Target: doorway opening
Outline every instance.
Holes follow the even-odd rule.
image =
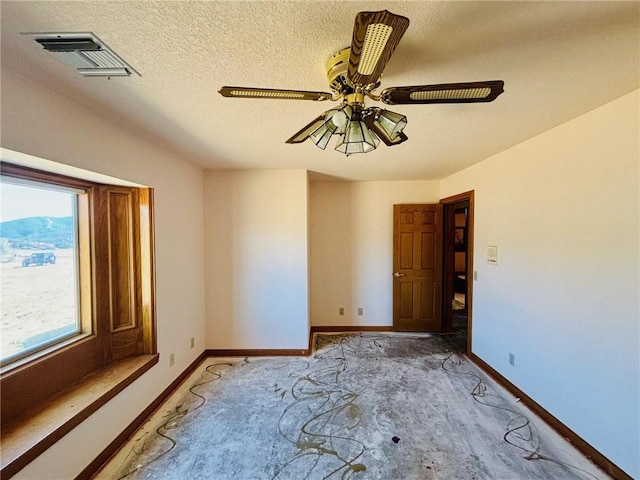
[[[471,327],[473,272],[473,190],[440,200],[443,207],[443,315],[442,321],[443,332],[453,335],[467,353],[471,353]]]

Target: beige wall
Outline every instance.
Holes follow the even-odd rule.
[[[19,473],[15,478],[30,479],[73,478],[82,470],[205,349],[204,282],[203,177],[201,170],[181,158],[171,155],[70,100],[3,67],[1,98],[2,147],[145,185],[154,188],[155,200],[157,336],[161,362],[144,375],[67,435]],[[175,354],[175,365],[169,368],[168,357],[171,352]],[[195,336],[195,349],[190,349],[190,339]],[[176,295],[176,285],[180,285],[180,295]]]
[[[639,479],[640,371],[639,345],[640,337],[639,174],[640,154],[639,95],[638,90],[441,181],[442,197],[475,189],[475,267],[479,278],[474,284],[473,313],[473,351],[626,472]],[[486,264],[487,245],[498,245],[498,265]],[[508,365],[509,352],[515,354],[515,366]]]
[[[417,181],[393,182],[319,182],[311,184],[310,209],[311,236],[310,240],[311,298],[311,322],[313,326],[332,325],[392,326],[392,266],[393,238],[393,205],[404,203],[439,203],[439,182]],[[357,316],[357,308],[363,308],[363,316]],[[339,315],[340,307],[345,308],[345,315]]]
[[[308,191],[307,172],[303,170],[253,170],[249,171],[210,171],[205,173],[205,210],[207,347],[216,349],[308,349],[309,320],[308,315],[308,231],[307,227]]]

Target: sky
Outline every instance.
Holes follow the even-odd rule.
[[[73,201],[76,194],[57,190],[51,190],[23,185],[8,183],[3,181],[0,185],[0,222],[37,216],[62,217],[73,216]]]

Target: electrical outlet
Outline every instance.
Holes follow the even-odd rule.
[[[195,345],[195,338],[193,337],[191,337],[190,342],[190,348],[193,349]]]
[[[509,364],[513,366],[515,366],[515,355],[513,353],[509,352]]]
[[[357,313],[358,311],[358,316],[362,316],[363,314],[363,309],[361,306],[359,309],[358,307]]]
[[[171,367],[173,366],[175,362],[175,358],[173,353],[169,355],[169,366]]]
[[[344,315],[344,309],[345,308],[341,307],[339,309],[339,315]]]

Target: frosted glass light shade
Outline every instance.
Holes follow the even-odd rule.
[[[342,134],[345,132],[347,123],[348,123],[352,115],[352,111],[351,107],[347,103],[344,106],[338,109],[334,109],[327,111],[325,118],[326,123],[329,123],[335,127],[334,133],[338,134]]]
[[[347,155],[357,153],[366,153],[376,149],[380,141],[378,137],[371,131],[367,127],[361,120],[350,120],[347,125],[345,132],[341,137],[334,149]]]
[[[313,132],[309,137],[314,144],[323,150],[325,149],[331,137],[337,128],[329,122],[324,122],[320,127]]]
[[[376,119],[375,122],[388,136],[391,140],[395,140],[398,134],[404,129],[407,124],[407,120],[405,116],[388,110],[382,110]]]
[[[347,104],[338,109],[332,109],[326,112],[325,113],[325,122],[313,132],[309,137],[315,145],[324,150],[333,134],[344,134],[352,114],[352,108]]]

